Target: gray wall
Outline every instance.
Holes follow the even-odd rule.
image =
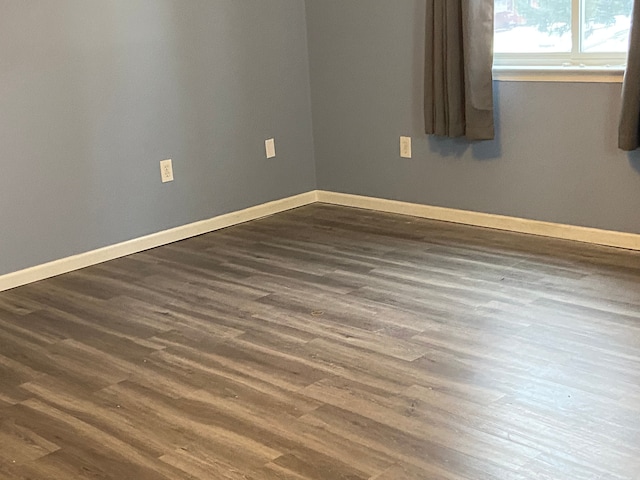
[[[422,101],[424,0],[306,0],[310,56],[314,134],[318,187],[322,189],[462,209],[636,233],[640,233],[640,154],[624,154],[616,148],[616,131],[621,89],[619,84],[521,83],[495,82],[498,128],[497,141],[468,145],[463,141],[428,138],[423,134]],[[399,135],[413,135],[414,159],[399,159]]]
[[[315,189],[304,1],[291,0],[0,0],[0,274],[6,273],[279,198]],[[159,176],[159,160],[173,158],[176,181],[162,186]],[[268,162],[264,157],[264,139],[276,137],[278,157]]]
[[[470,146],[461,141],[427,138],[422,132],[422,69],[424,0],[305,0],[293,0],[0,0],[0,201],[0,275],[315,188],[550,221],[640,233],[640,154],[626,155],[616,149],[615,136],[620,90],[619,84],[497,83],[498,140]],[[414,136],[414,159],[399,160],[397,140],[401,134]],[[159,160],[173,158],[176,182],[163,185],[159,180]],[[264,139],[276,137],[278,157],[270,162],[264,159]]]

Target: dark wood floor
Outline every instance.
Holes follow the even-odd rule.
[[[99,265],[0,294],[0,479],[116,479],[451,480],[640,479],[640,253],[317,204]]]

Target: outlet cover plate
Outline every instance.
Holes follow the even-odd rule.
[[[400,154],[401,158],[412,158],[412,144],[411,137],[401,136],[400,139]]]
[[[160,162],[161,177],[162,183],[170,182],[174,180],[172,165],[172,159],[168,159]]]

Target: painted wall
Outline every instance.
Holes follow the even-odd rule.
[[[304,1],[293,0],[0,0],[0,274],[6,273],[316,188],[315,184]],[[160,182],[159,160],[173,158],[176,181],[164,185]],[[264,158],[264,139],[276,137],[278,158],[268,161]]]
[[[555,222],[636,233],[640,233],[640,153],[628,155],[616,149],[621,84],[521,83],[496,82],[497,140],[470,145],[460,140],[438,139],[423,135],[423,100],[424,0],[307,0],[307,17],[311,71],[313,118],[318,185],[320,189]],[[414,139],[412,160],[399,159],[399,135],[411,135]]]
[[[0,275],[316,188],[578,225],[640,233],[640,155],[618,152],[615,139],[620,90],[619,84],[497,83],[498,139],[469,146],[464,141],[427,138],[422,132],[422,72],[424,0],[109,0],[0,0],[0,271]],[[176,181],[162,185],[159,179],[159,160],[173,158]],[[399,160],[398,136],[414,136],[414,159]],[[278,156],[273,162],[264,159],[264,139],[276,137]]]

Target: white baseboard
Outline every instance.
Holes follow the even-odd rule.
[[[640,234],[627,233],[575,226],[483,213],[347,194],[324,191],[311,191],[305,193],[255,206],[135,239],[0,276],[0,292],[79,269],[185,239],[316,202],[401,214],[430,219],[569,240],[640,251]]]
[[[95,250],[76,255],[0,276],[0,292],[79,269],[132,254],[192,237],[277,213],[316,202],[317,196],[315,190],[290,197],[274,201],[200,221]]]
[[[324,191],[317,191],[317,201],[325,203],[407,215],[424,218],[522,233],[583,242],[588,243],[634,250],[640,250],[640,234],[627,233],[525,219],[513,217],[424,205],[370,197]]]

